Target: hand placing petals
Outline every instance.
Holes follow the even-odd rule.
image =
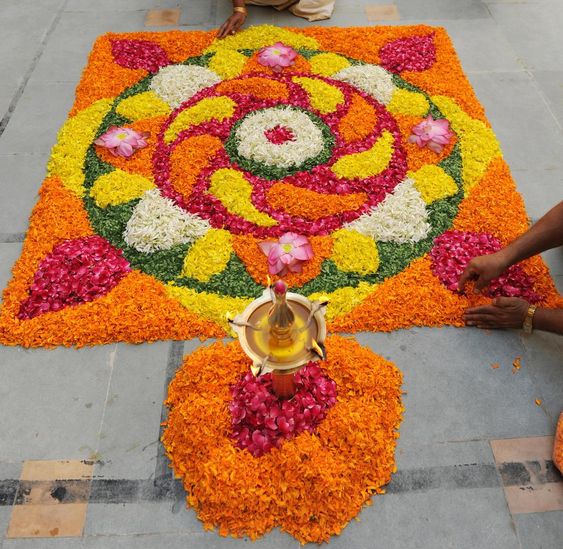
[[[128,157],[133,155],[136,150],[143,148],[147,146],[146,139],[151,135],[147,132],[138,132],[130,128],[112,126],[102,135],[94,141],[95,144],[106,148],[115,156]]]

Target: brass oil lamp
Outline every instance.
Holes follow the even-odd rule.
[[[309,362],[324,359],[324,341],[326,337],[326,322],[324,317],[326,301],[311,301],[299,294],[288,292],[286,283],[279,279],[273,286],[269,284],[261,297],[255,300],[239,315],[229,320],[233,330],[237,333],[242,348],[253,361],[252,371],[255,376],[272,371],[273,390],[280,399],[290,399],[295,393],[294,374]]]

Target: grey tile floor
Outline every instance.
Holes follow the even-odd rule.
[[[492,333],[446,328],[405,330],[390,334],[359,334],[359,340],[397,363],[405,374],[406,411],[397,453],[399,472],[386,495],[378,498],[331,545],[350,548],[559,548],[563,539],[563,511],[510,515],[489,443],[491,439],[550,435],[563,405],[563,339],[539,333],[527,339],[516,333]],[[23,460],[54,459],[98,459],[94,478],[125,483],[151,480],[167,472],[158,440],[166,378],[177,367],[179,354],[196,348],[199,341],[182,344],[116,345],[85,349],[25,350],[17,348],[0,348],[0,481],[18,478]],[[181,8],[180,29],[214,28],[230,13],[229,0],[0,0],[0,285],[4,287],[16,258],[56,132],[66,117],[81,70],[95,37],[103,32],[144,30],[146,9]],[[401,19],[391,24],[425,23],[444,26],[451,35],[463,65],[495,129],[533,220],[563,197],[563,35],[560,30],[563,8],[561,0],[396,0]],[[101,491],[90,500],[83,539],[5,539],[11,506],[0,505],[1,548],[153,548],[158,546],[202,548],[251,546],[249,541],[226,539],[204,532],[192,511],[184,509],[182,492],[175,486],[163,495],[142,488],[112,504]],[[386,1],[338,0],[333,20],[319,24],[343,26],[370,25],[363,8]],[[305,26],[306,22],[269,9],[251,8],[248,23]],[[298,547],[293,539],[277,531],[258,541],[256,547]],[[561,291],[563,287],[563,251],[545,254]],[[522,370],[512,375],[510,366],[515,356],[522,356]],[[489,367],[494,361],[502,365],[497,371]]]

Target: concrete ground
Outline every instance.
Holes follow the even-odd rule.
[[[559,548],[563,546],[563,484],[549,456],[556,419],[563,407],[563,338],[537,333],[527,338],[516,332],[418,328],[389,334],[360,334],[357,339],[395,362],[405,374],[406,411],[397,453],[399,471],[383,496],[379,497],[330,544],[337,548]],[[132,346],[121,344],[77,350],[60,348],[51,350],[0,349],[0,545],[1,549],[46,548],[201,548],[250,546],[250,541],[226,539],[204,531],[191,510],[185,510],[182,489],[172,480],[158,440],[165,389],[184,353],[197,348],[195,341]],[[217,27],[230,11],[229,0],[0,0],[0,193],[0,286],[4,287],[19,251],[50,149],[72,103],[74,90],[94,39],[103,32],[211,28]],[[533,220],[563,197],[563,2],[556,0],[396,0],[396,12],[369,0],[338,0],[333,19],[323,25],[360,26],[381,24],[381,13],[395,17],[391,24],[425,23],[445,26],[453,39],[464,68],[488,114]],[[309,23],[270,9],[250,8],[248,24],[266,23],[301,26]],[[144,27],[148,9],[180,8],[178,25]],[[257,542],[256,547],[298,547],[296,540],[276,531]],[[559,287],[563,292],[563,251],[545,254]],[[84,482],[69,482],[54,493],[52,479],[92,477],[90,491],[80,492]],[[48,504],[56,505],[60,529],[50,528]],[[46,474],[35,460],[72,460],[64,465],[48,464]],[[512,374],[512,361],[521,356],[522,368]],[[94,467],[78,463],[87,458],[98,462]],[[77,473],[67,473],[74,467],[84,467]]]

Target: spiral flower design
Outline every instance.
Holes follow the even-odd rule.
[[[274,237],[291,230],[308,235],[326,235],[359,217],[383,201],[406,176],[406,161],[398,125],[383,104],[347,83],[318,76],[294,75],[257,76],[250,74],[204,89],[172,113],[160,134],[154,161],[156,182],[165,196],[173,200],[186,211],[208,220],[212,226],[240,234],[250,233],[259,238]],[[175,151],[204,136],[216,139],[221,145],[205,166],[192,167],[195,183],[189,189],[175,180],[171,165],[175,160]],[[361,138],[351,140],[347,133],[346,117],[351,115],[351,105],[361,101],[371,116],[368,129]],[[326,208],[327,215],[317,216],[307,210],[311,202],[328,204],[333,197],[340,197],[340,210]],[[280,197],[298,191],[303,198],[302,208],[284,204]],[[270,133],[276,129],[284,134],[281,139],[272,138]],[[211,113],[202,119],[197,115],[204,110]]]
[[[264,241],[278,239],[288,231],[308,237],[314,254],[299,273],[289,273],[286,278],[291,289],[313,298],[330,295],[329,319],[342,314],[364,299],[377,284],[402,271],[416,258],[431,250],[433,239],[449,229],[464,195],[461,152],[456,135],[440,154],[421,151],[407,140],[414,125],[430,115],[435,119],[449,119],[427,94],[388,69],[328,52],[310,49],[307,41],[297,48],[295,64],[277,73],[259,63],[259,44],[247,47],[243,40],[239,46],[213,46],[201,56],[176,63],[161,61],[149,70],[153,73],[119,94],[93,138],[112,126],[130,127],[140,132],[150,132],[149,146],[124,161],[93,145],[93,154],[86,155],[85,171],[98,174],[90,183],[85,201],[95,229],[123,252],[132,267],[164,281],[168,295],[208,318],[224,325],[224,311],[240,310],[251,299],[261,294],[269,271],[260,247]]]

